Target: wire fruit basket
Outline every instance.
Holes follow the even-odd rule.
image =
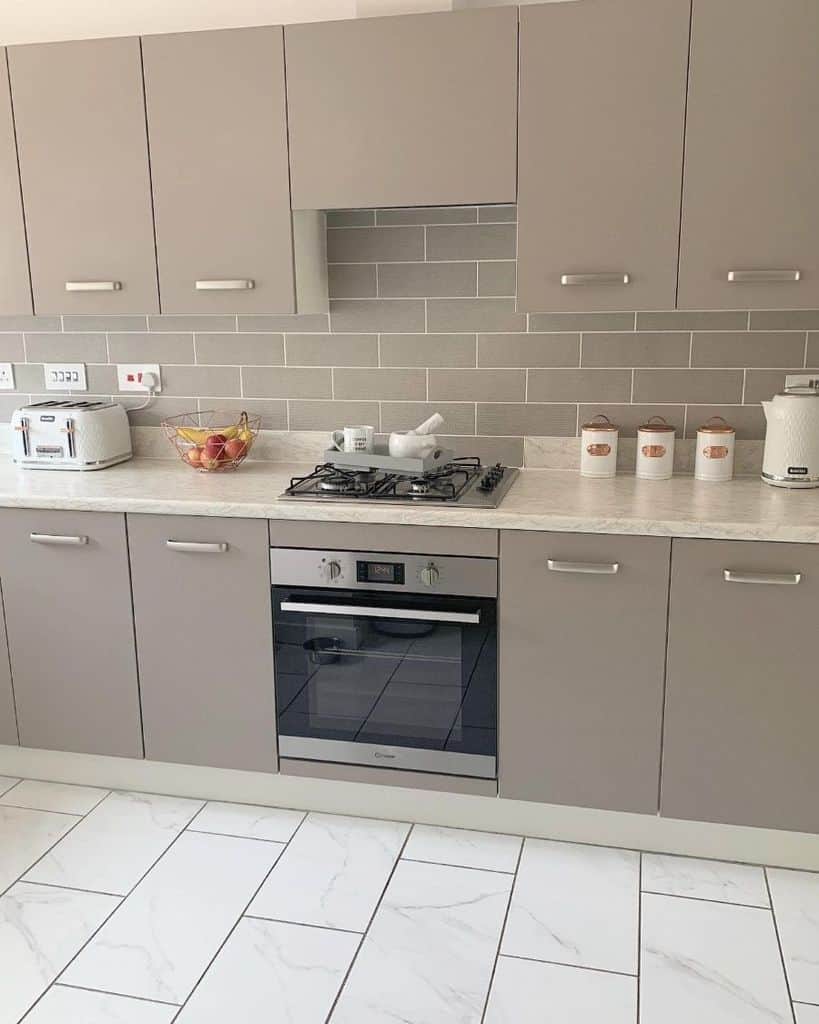
[[[242,412],[237,420],[235,412],[216,410],[181,414],[164,419],[161,424],[164,433],[176,450],[183,462],[202,473],[234,469],[239,466],[249,453],[261,426],[261,417]]]

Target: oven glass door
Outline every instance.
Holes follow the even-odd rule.
[[[489,778],[496,778],[497,659],[496,600],[274,586],[273,590],[276,687],[279,742],[281,756],[372,765]]]

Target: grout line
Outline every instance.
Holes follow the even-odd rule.
[[[22,804],[8,803],[5,798],[19,783],[16,784],[3,794],[3,798],[0,802],[0,808],[6,807],[31,811],[37,813],[41,813],[56,814],[65,817],[80,818],[85,816],[77,812],[61,811],[43,808],[35,808]]]
[[[640,1024],[641,1010],[640,1004],[641,988],[641,968],[642,964],[641,960],[642,942],[642,900],[643,892],[642,888],[643,854],[641,850],[638,856],[638,881],[637,904],[637,934],[636,938],[637,942],[636,951],[637,974],[636,987],[636,1024]]]
[[[803,362],[803,368],[808,368],[808,356],[809,336],[810,332],[806,330],[805,335],[805,342]]]
[[[515,868],[509,870],[468,865],[455,863],[447,861],[440,861],[417,857],[408,857],[404,856],[400,859],[410,863],[418,863],[455,868],[461,870],[469,870],[496,874],[508,876],[515,874]]]
[[[256,842],[268,843],[283,847],[285,847],[289,840],[282,840],[268,839],[263,837],[243,835],[235,833],[223,832],[216,832],[210,829],[194,828],[188,825],[185,830],[198,834],[239,839]]]
[[[751,909],[756,909],[766,911],[770,911],[770,906],[751,904],[735,901],[720,900],[703,897],[697,897],[676,893],[671,893],[647,889],[642,889],[643,894],[656,895],[672,899],[681,899],[698,902],[703,902],[715,904],[722,906],[738,906]]]
[[[23,881],[22,884],[42,886],[43,887],[76,892],[82,892],[112,897],[121,901],[125,898],[119,893],[106,892],[107,891],[68,885],[57,883],[50,883],[38,881]]]
[[[513,895],[517,881],[519,868],[521,861],[526,840],[522,840],[518,851],[506,908],[498,937],[496,951],[485,996],[483,1009],[480,1020],[484,1024],[496,971],[501,952],[500,952],[511,907]]]
[[[174,1009],[178,1008],[181,1004],[130,994],[125,994],[104,989],[96,989],[71,983],[63,982],[56,982],[50,987],[65,988],[116,996],[125,999],[133,999],[151,1004],[173,1007]]]
[[[265,921],[315,929],[324,931],[339,932],[346,934],[356,935],[363,938],[364,932],[356,931],[351,929],[341,928],[336,926],[324,925],[308,922],[264,916],[257,914],[244,913],[241,918],[250,920]]]
[[[542,960],[532,957],[506,953],[501,954],[501,956],[511,959],[520,960],[536,963],[550,964],[556,966],[564,967],[622,977],[637,979],[638,975],[627,972],[623,972],[580,964],[576,964],[560,961],[546,960]]]
[[[782,945],[780,933],[770,886],[767,867],[763,867],[763,875],[770,905],[770,912],[774,929],[787,993],[791,1010],[792,1019],[795,1023],[795,1012],[793,1004],[793,997]]]

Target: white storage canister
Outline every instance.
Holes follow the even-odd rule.
[[[714,416],[698,429],[695,462],[695,478],[699,480],[712,481],[730,481],[733,476],[736,436],[736,430],[720,416]]]
[[[616,476],[619,428],[609,420],[607,416],[600,414],[591,421],[582,425],[581,432],[581,449],[580,470],[583,477],[610,478]]]
[[[636,465],[636,476],[641,479],[662,480],[670,479],[673,474],[675,439],[675,427],[671,425],[661,416],[654,416],[638,427]]]

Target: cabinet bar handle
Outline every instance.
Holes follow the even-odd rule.
[[[224,542],[208,542],[186,541],[166,539],[166,547],[176,551],[207,553],[223,553],[228,551],[229,547],[228,543]]]
[[[627,273],[587,273],[583,274],[565,274],[561,275],[560,282],[562,286],[605,285],[626,285],[630,283],[630,275]]]
[[[30,540],[35,543],[51,545],[72,546],[82,546],[88,544],[88,537],[80,535],[52,535],[32,532],[30,535]]]
[[[612,575],[617,573],[620,567],[619,563],[592,563],[563,561],[548,559],[547,566],[550,571],[568,573],[594,574],[603,575]]]
[[[801,270],[770,270],[732,270],[728,272],[727,279],[730,283],[792,283],[801,281]]]
[[[722,574],[725,582],[737,583],[775,585],[795,585],[801,583],[802,573],[768,573],[750,572],[725,569]]]
[[[389,619],[402,619],[410,621],[433,622],[445,622],[469,624],[478,624],[480,620],[480,611],[468,612],[455,612],[409,608],[396,608],[317,603],[286,600],[281,602],[281,610],[309,614],[324,614]]]
[[[212,279],[210,280],[197,280],[195,283],[195,290],[207,291],[211,290],[218,291],[251,290],[255,287],[255,282],[251,279]]]
[[[88,292],[111,291],[118,291],[122,289],[122,283],[119,281],[65,281],[65,290],[68,292]]]

